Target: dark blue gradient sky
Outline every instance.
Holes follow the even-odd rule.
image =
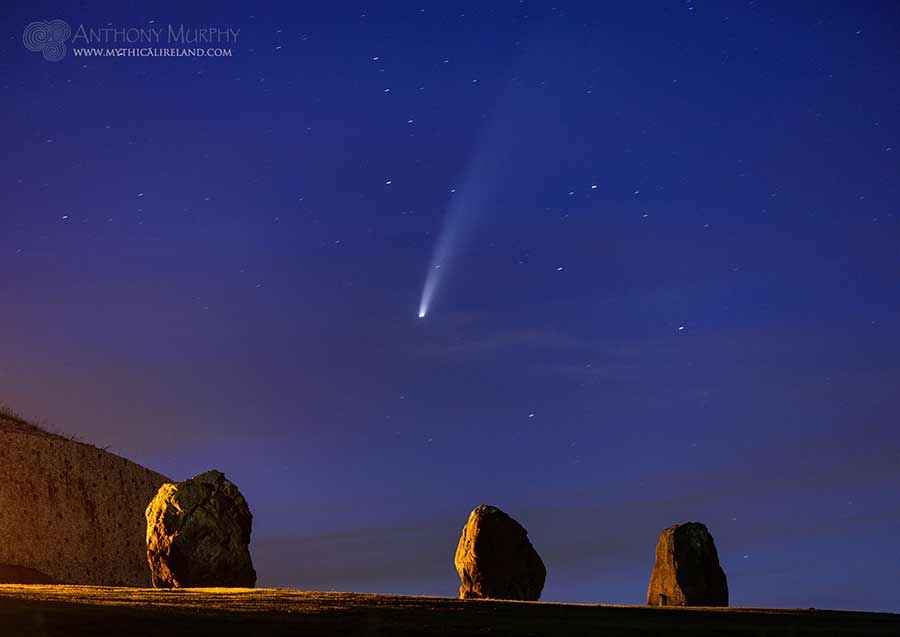
[[[703,520],[717,540],[734,604],[900,610],[900,419],[900,8],[888,2],[431,3],[36,2],[2,7],[0,57],[0,401],[180,480],[215,466],[240,485],[255,513],[253,553],[262,585],[454,596],[458,581],[451,561],[460,528],[474,505],[495,503],[523,522],[548,566],[546,600],[643,603],[658,531],[676,522]],[[64,60],[49,63],[22,45],[25,24],[56,18],[90,27],[211,26],[241,29],[231,58],[77,58],[71,42]],[[420,293],[445,214],[454,207],[466,211],[430,313],[417,320]]]

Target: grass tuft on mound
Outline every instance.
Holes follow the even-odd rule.
[[[11,407],[6,403],[0,401],[0,432],[23,433],[33,435],[40,435],[95,446],[80,439],[77,435],[65,433],[52,426],[46,420],[34,421],[27,418],[21,413]]]

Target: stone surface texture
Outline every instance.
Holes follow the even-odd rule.
[[[728,590],[726,576],[720,565],[714,541],[706,526],[700,523],[692,522],[670,527],[662,531],[656,549],[655,561],[648,589],[648,604],[654,606],[728,606]]]
[[[256,578],[248,546],[252,528],[252,515],[248,504],[235,485],[226,479],[220,471],[211,470],[183,482],[163,484],[146,509],[146,550],[154,587],[160,588],[179,587],[255,587]]]
[[[540,557],[530,542],[526,531],[518,522],[496,507],[481,505],[472,511],[462,531],[455,556],[455,565],[460,578],[460,599],[485,598],[534,601],[539,599],[546,577],[546,569]]]
[[[73,584],[149,586],[151,580],[146,558],[144,509],[167,477],[99,448],[47,432],[13,416],[0,413],[0,578],[8,583],[18,579],[36,583],[48,581]]]

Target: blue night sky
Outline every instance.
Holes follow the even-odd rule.
[[[715,537],[735,605],[900,610],[900,337],[900,7],[889,2],[370,2],[37,2],[2,7],[0,60],[0,401],[179,480],[218,467],[242,489],[255,514],[252,549],[260,585],[455,596],[458,588],[452,557],[467,514],[479,503],[498,505],[520,521],[549,568],[543,600],[644,603],[657,534],[672,523],[703,521]],[[75,27],[239,28],[231,57],[79,57],[70,38],[64,59],[51,63],[22,44],[26,24],[57,18]],[[417,316],[426,274],[440,270],[426,318]]]

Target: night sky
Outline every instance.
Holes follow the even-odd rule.
[[[715,537],[735,605],[900,610],[900,337],[900,7],[888,2],[437,3],[36,2],[3,4],[0,28],[0,399],[27,415],[180,480],[217,467],[240,487],[255,513],[252,548],[260,585],[455,596],[459,585],[452,556],[468,512],[481,502],[500,506],[523,524],[549,570],[542,600],[644,603],[658,533],[669,524],[702,520]],[[239,28],[231,57],[76,57],[71,38],[64,59],[53,63],[22,45],[26,24],[55,18],[89,27]],[[426,274],[441,271],[426,317],[417,318]]]

